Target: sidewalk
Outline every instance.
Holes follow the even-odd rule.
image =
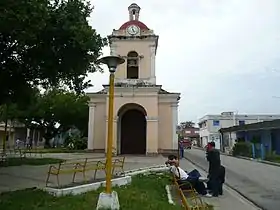
[[[210,204],[213,205],[215,210],[237,210],[235,209],[242,210],[256,210],[260,208],[254,206],[252,203],[241,196],[236,192],[228,187],[224,185],[224,195],[217,198],[211,197],[213,198],[204,198],[205,201]],[[201,169],[197,168],[191,163],[187,160],[186,159],[182,159],[181,161],[180,159],[180,167],[184,169],[185,170],[190,171],[194,169],[197,169],[203,176],[207,176],[207,174],[203,171]]]

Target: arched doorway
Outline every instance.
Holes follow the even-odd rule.
[[[147,130],[146,113],[145,109],[141,106],[136,104],[126,104],[125,106],[120,109],[119,116],[119,124],[118,128],[119,132],[119,138],[120,148],[119,152],[122,154],[146,154],[146,136]]]

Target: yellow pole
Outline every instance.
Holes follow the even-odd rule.
[[[107,146],[106,165],[106,193],[111,194],[111,187],[112,169],[112,156],[113,130],[113,117],[114,99],[114,73],[110,73],[109,90],[109,98],[108,117],[108,125]]]

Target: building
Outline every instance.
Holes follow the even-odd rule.
[[[182,129],[178,131],[178,134],[183,138],[191,140],[198,140],[199,138],[199,128],[195,127],[189,127]]]
[[[6,147],[9,148],[13,148],[15,145],[17,139],[19,139],[23,142],[26,142],[29,136],[32,139],[33,143],[34,146],[38,146],[43,144],[42,132],[38,129],[35,128],[31,129],[26,128],[24,124],[16,122],[10,123],[8,120],[7,129],[7,133],[8,139],[6,139]],[[5,138],[5,124],[4,122],[0,122],[0,139],[1,145],[3,145],[3,141]]]
[[[181,129],[176,132],[178,133],[180,138],[178,139],[181,139],[188,140],[192,142],[192,145],[199,146],[200,146],[199,135],[199,128],[195,127],[188,127]]]
[[[266,149],[266,151],[271,152],[275,152],[276,154],[280,154],[280,120],[278,119],[279,120],[265,121],[256,123],[239,125],[220,129],[220,131],[222,139],[222,144],[226,147],[228,146],[228,142],[230,142],[233,136],[237,139],[249,142],[251,142],[253,139],[264,145]]]
[[[125,59],[125,63],[119,66],[115,74],[114,124],[113,127],[114,131],[113,146],[118,154],[153,154],[174,152],[178,147],[178,138],[176,132],[178,110],[177,110],[180,94],[168,92],[162,88],[162,86],[156,84],[156,73],[155,62],[159,36],[155,34],[153,30],[139,20],[140,8],[137,4],[131,4],[128,8],[129,20],[120,26],[118,30],[113,30],[112,34],[108,36],[110,44],[111,55],[117,55],[121,56]],[[89,111],[88,149],[98,152],[106,152],[107,144],[108,96],[108,85],[103,85],[104,89],[95,93],[87,93],[90,98]]]
[[[203,147],[206,146],[207,142],[214,141],[216,144],[216,146],[219,150],[221,146],[221,136],[219,132],[220,129],[223,128],[231,127],[237,125],[241,125],[255,123],[265,121],[269,121],[277,119],[280,119],[280,115],[250,115],[234,114],[234,112],[224,112],[219,115],[207,115],[199,119],[199,123],[198,123],[200,128],[199,132],[200,138],[200,142]],[[226,143],[227,147],[231,147],[235,144],[236,136],[232,136],[230,140]]]

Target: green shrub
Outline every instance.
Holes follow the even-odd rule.
[[[233,156],[239,156],[252,157],[252,148],[251,143],[245,142],[237,142],[234,146],[232,152]]]
[[[83,150],[87,148],[87,139],[82,137],[79,135],[72,135],[74,136],[70,136],[65,140],[64,145],[66,148],[74,150]]]

